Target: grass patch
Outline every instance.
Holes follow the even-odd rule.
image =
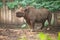
[[[57,40],[60,40],[60,32],[58,32],[58,35]]]
[[[42,40],[51,40],[50,36],[47,36],[49,35],[42,33],[44,32],[40,32],[38,35],[39,39]]]

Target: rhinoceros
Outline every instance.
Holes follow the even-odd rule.
[[[44,8],[37,9],[33,7],[29,6],[27,7],[25,9],[21,8],[20,11],[17,11],[16,14],[17,17],[24,17],[27,23],[28,24],[29,24],[31,29],[35,29],[34,28],[35,23],[42,23],[42,25],[41,29],[45,28],[44,27],[44,24],[47,19],[50,26],[51,25],[50,21],[51,23],[52,14],[48,9]]]

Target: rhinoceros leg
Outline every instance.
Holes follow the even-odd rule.
[[[46,20],[44,20],[46,19],[42,20],[42,24],[41,31],[44,27],[44,24]]]
[[[31,27],[32,31],[36,31],[34,30],[35,22],[36,21],[30,21],[30,29]]]

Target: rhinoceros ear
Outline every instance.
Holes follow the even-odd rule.
[[[24,12],[29,13],[29,9],[27,7],[24,11]]]

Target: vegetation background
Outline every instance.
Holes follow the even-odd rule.
[[[60,10],[60,0],[11,0],[13,2],[10,2],[10,0],[7,0],[5,2],[6,7],[7,5],[10,10],[11,8],[11,10],[15,8],[15,9],[19,7],[17,6],[26,7],[28,5],[32,6],[38,9],[42,7],[47,8],[49,11],[54,12]],[[3,0],[0,0],[0,8],[2,8],[4,4],[2,1]],[[51,25],[52,24],[53,26],[54,21],[54,17],[52,17]],[[48,24],[47,20],[45,23],[45,26],[49,25]]]

